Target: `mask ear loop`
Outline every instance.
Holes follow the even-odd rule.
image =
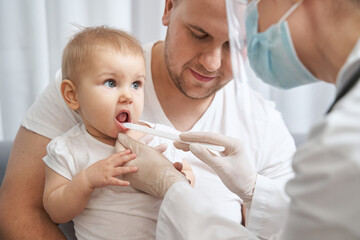
[[[304,0],[299,0],[301,1],[296,2],[284,15],[277,23],[277,29],[280,34],[281,30],[280,23],[286,20],[297,8],[303,1]]]
[[[292,14],[303,1],[304,0],[301,0],[299,1],[292,6],[278,22],[278,24],[284,21]]]

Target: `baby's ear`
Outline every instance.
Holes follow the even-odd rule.
[[[61,92],[62,96],[68,107],[72,108],[71,109],[76,111],[76,110],[80,108],[80,105],[77,98],[77,90],[75,85],[71,80],[65,79],[64,79],[61,84]]]

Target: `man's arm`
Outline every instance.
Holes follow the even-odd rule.
[[[13,144],[13,146],[3,183],[0,192],[0,239],[65,239],[58,227],[50,219],[43,207],[42,200],[44,184],[45,169],[45,165],[42,159],[46,154],[46,146],[51,140],[47,138],[30,131],[21,126]]]

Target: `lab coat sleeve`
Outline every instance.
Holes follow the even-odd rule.
[[[263,142],[257,154],[255,162],[256,162],[257,179],[252,201],[250,208],[246,211],[246,226],[252,233],[261,238],[268,239],[273,235],[280,231],[285,223],[288,207],[290,200],[285,191],[285,185],[294,175],[291,164],[295,149],[295,145],[293,139],[283,124],[273,124],[267,127],[265,132],[261,132]]]
[[[255,190],[252,205],[257,207],[252,207],[247,211],[246,226],[250,231],[259,237],[263,239],[268,239],[282,228],[285,222],[289,201],[289,199],[284,190],[285,183],[279,183],[278,181],[259,175],[257,177],[257,186]]]
[[[186,183],[176,183],[168,191],[162,203],[159,213],[156,234],[156,239],[161,240],[205,240],[209,239],[213,240],[220,239],[258,239],[245,228],[238,223],[225,218],[216,212],[209,202],[202,198]]]

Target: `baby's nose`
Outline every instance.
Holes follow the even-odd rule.
[[[129,102],[131,103],[133,98],[132,95],[132,93],[128,90],[124,91],[121,92],[123,93],[121,93],[119,98],[119,102],[123,103],[125,102]]]

